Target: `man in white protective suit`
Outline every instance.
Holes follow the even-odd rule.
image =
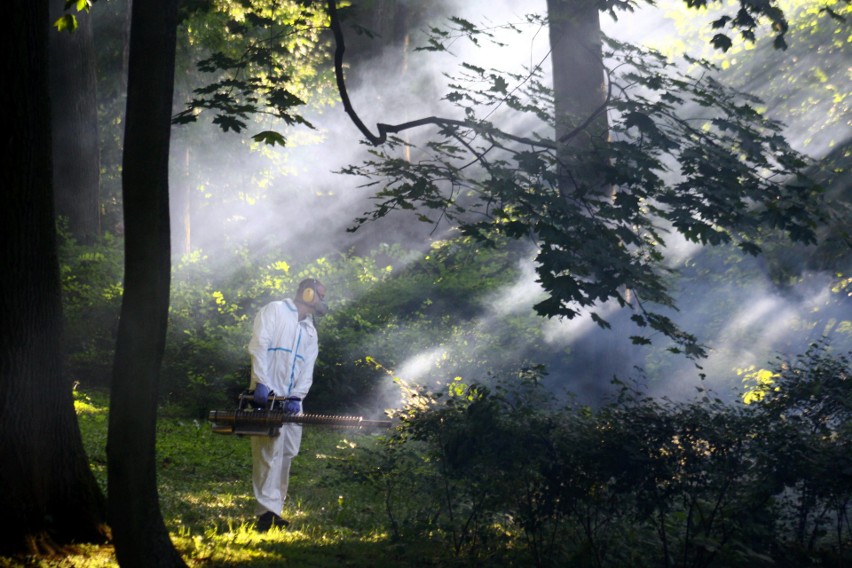
[[[252,362],[251,386],[254,390],[254,404],[268,408],[270,396],[287,397],[282,406],[285,413],[302,414],[302,404],[312,384],[314,367],[318,352],[318,339],[313,317],[325,315],[328,309],[325,301],[326,287],[315,279],[309,278],[300,282],[294,298],[271,302],[262,308],[255,317],[252,336],[248,348]],[[289,523],[280,517],[287,495],[291,462],[299,451],[302,433],[302,424],[284,423],[277,437],[251,436],[253,468],[253,488],[257,503],[255,512],[258,516],[255,530],[266,533],[271,527],[286,527]]]

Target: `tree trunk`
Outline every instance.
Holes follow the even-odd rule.
[[[565,195],[581,186],[587,186],[594,191],[601,190],[599,176],[593,163],[588,163],[588,152],[606,145],[608,134],[608,124],[605,109],[607,95],[602,52],[599,4],[594,0],[547,0],[555,109],[556,138],[558,147],[560,189]]]
[[[81,242],[90,244],[100,233],[99,202],[99,178],[100,166],[96,88],[96,63],[91,18],[87,12],[76,12],[78,27],[73,33],[50,30],[50,91],[52,107],[53,145],[53,177],[56,213],[66,218],[71,235]],[[50,18],[53,22],[62,15],[64,3],[60,0],[52,0]]]
[[[156,480],[155,437],[158,379],[165,341],[170,281],[170,238],[168,192],[168,169],[176,36],[176,0],[162,2],[134,2],[132,10],[126,124],[122,179],[125,234],[125,282],[112,383],[107,451],[108,471],[109,516],[118,560],[122,567],[169,567],[185,565],[171,542],[159,508]]]
[[[59,349],[62,315],[51,175],[49,98],[48,93],[48,6],[46,0],[15,0],[6,10],[8,30],[4,49],[2,75],[6,80],[2,91],[4,154],[7,165],[3,170],[4,203],[0,228],[3,276],[0,286],[1,309],[0,318],[0,508],[6,521],[0,548],[5,555],[23,551],[39,553],[69,542],[96,542],[104,540],[105,503],[85,455],[73,405],[71,384],[63,374]]]
[[[607,85],[602,50],[599,3],[594,0],[547,0],[554,94],[557,149],[557,176],[560,193],[567,198],[578,191],[588,196],[598,195],[600,199],[610,199],[612,189],[601,174],[606,159],[609,130],[607,115]],[[574,368],[572,373],[577,391],[586,393],[587,402],[595,402],[608,390],[606,386],[613,376],[625,379],[632,371],[637,358],[636,348],[629,340],[631,323],[625,310],[618,310],[606,318],[612,329],[602,329],[595,326],[572,344]],[[623,293],[629,300],[629,290]]]

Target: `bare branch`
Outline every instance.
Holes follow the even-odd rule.
[[[394,125],[381,123],[377,124],[378,134],[374,134],[363,122],[353,107],[347,91],[343,69],[343,57],[345,50],[344,37],[337,11],[337,0],[328,0],[327,4],[330,20],[330,26],[334,36],[336,45],[334,56],[334,67],[337,86],[345,111],[358,129],[375,147],[387,142],[387,134],[395,134],[407,130],[428,125],[433,125],[441,127],[462,127],[493,138],[501,138],[538,148],[556,149],[556,145],[551,141],[518,136],[504,132],[488,124],[482,124],[467,120],[463,121],[432,116]]]

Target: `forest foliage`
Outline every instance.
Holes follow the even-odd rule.
[[[372,415],[394,407],[398,425],[387,437],[333,451],[337,482],[369,496],[369,520],[338,513],[345,530],[370,530],[399,552],[398,543],[444,544],[445,560],[498,563],[518,560],[544,566],[577,562],[592,566],[836,565],[850,561],[850,502],[852,483],[849,360],[841,354],[852,333],[849,299],[848,236],[843,219],[848,206],[849,141],[838,138],[820,162],[790,145],[772,111],[803,117],[809,103],[767,83],[761,99],[725,86],[752,87],[775,68],[793,83],[802,42],[832,55],[805,82],[821,85],[832,101],[811,141],[840,124],[849,100],[835,66],[848,43],[823,23],[806,26],[794,19],[785,37],[790,51],[770,66],[734,41],[720,64],[688,60],[702,80],[675,74],[661,54],[610,41],[612,59],[620,58],[621,97],[612,100],[615,155],[606,180],[623,188],[611,203],[578,191],[571,210],[554,201],[553,153],[496,146],[483,123],[473,143],[449,127],[420,147],[401,136],[347,172],[385,181],[364,220],[416,209],[421,221],[452,220],[461,226],[415,246],[383,234],[361,247],[331,246],[320,254],[291,245],[297,239],[270,233],[262,244],[243,238],[230,222],[295,199],[276,196],[293,167],[268,146],[308,144],[298,132],[279,133],[256,115],[272,114],[288,125],[307,127],[329,101],[328,38],[318,31],[327,23],[321,10],[305,16],[297,2],[246,13],[235,3],[217,2],[183,19],[185,74],[178,83],[179,97],[190,102],[175,121],[189,124],[209,114],[222,130],[254,133],[253,153],[268,170],[219,180],[216,169],[186,152],[185,182],[222,232],[220,247],[178,255],[174,263],[167,343],[160,384],[164,415],[202,420],[210,408],[229,408],[248,381],[247,345],[254,313],[268,301],[291,295],[300,279],[314,276],[328,285],[332,313],[320,320],[321,350],[308,410]],[[103,213],[110,229],[94,244],[81,245],[60,225],[66,362],[72,379],[85,387],[108,385],[122,291],[123,256],[117,196],[120,109],[113,75],[101,78],[110,102],[102,105]],[[742,302],[741,290],[763,283],[764,268],[773,293],[794,297],[817,269],[825,272],[829,290],[785,332],[785,355],[775,363],[751,359],[742,377],[724,364],[705,368],[698,396],[660,399],[647,394],[666,389],[674,374],[661,334],[697,360],[706,354],[695,333],[718,337]],[[531,308],[550,316],[572,316],[607,299],[626,304],[625,283],[661,310],[636,309],[634,342],[644,346],[643,368],[614,382],[597,376],[589,400],[580,396],[578,352],[568,343],[555,341]],[[544,124],[551,96],[534,71],[523,78],[469,65],[446,97],[464,113],[500,101]],[[537,260],[564,276],[562,249],[588,253],[571,259],[571,278],[544,282],[547,291],[512,288],[530,276],[529,236],[549,237]],[[718,246],[675,261],[660,252],[671,225],[696,244]],[[193,150],[251,143],[219,141],[194,124],[175,128],[175,138]],[[245,487],[212,531],[247,517]],[[332,190],[307,185],[318,209],[336,199]],[[697,106],[713,115],[698,127],[682,110]],[[676,306],[686,305],[698,329],[678,324]],[[736,340],[746,344],[758,341],[759,332],[744,326]],[[678,154],[680,181],[672,184],[669,159]],[[202,513],[187,530],[186,536],[205,531]],[[466,166],[471,155],[488,157],[477,172]],[[195,71],[190,44],[206,54]],[[793,174],[807,174],[808,183],[787,184]],[[507,86],[523,81],[524,89],[508,92]],[[402,157],[420,151],[420,162]],[[224,158],[236,170],[235,153]],[[731,66],[732,57],[752,63]],[[782,234],[801,245],[792,249]]]
[[[540,369],[525,369],[492,385],[466,383],[457,376],[440,393],[412,386],[403,409],[398,413],[401,425],[374,450],[365,450],[348,464],[350,475],[383,492],[391,535],[398,539],[439,534],[456,554],[476,563],[484,559],[503,565],[516,546],[537,566],[751,566],[840,566],[851,559],[849,505],[852,492],[849,357],[831,355],[825,345],[815,344],[807,352],[791,360],[778,360],[773,369],[774,380],[758,403],[726,404],[713,392],[700,387],[694,399],[683,402],[648,397],[636,384],[619,383],[616,395],[600,409],[556,402],[540,385]]]
[[[551,274],[542,281],[548,296],[534,290],[518,307],[537,302],[539,313],[570,317],[587,311],[603,325],[607,316],[595,313],[607,299],[631,306],[633,342],[645,345],[644,366],[657,380],[671,368],[658,353],[669,347],[699,358],[707,352],[703,340],[723,328],[738,299],[736,288],[750,288],[762,263],[769,262],[769,278],[782,294],[806,280],[809,268],[835,271],[833,294],[793,331],[808,337],[794,346],[801,349],[828,329],[846,337],[845,269],[847,237],[842,220],[847,200],[842,189],[848,149],[804,172],[806,157],[786,144],[780,121],[768,117],[784,105],[777,97],[769,108],[759,98],[725,87],[725,83],[747,82],[762,59],[731,71],[692,59],[693,79],[670,68],[670,61],[659,53],[612,41],[608,58],[619,63],[613,76],[614,157],[607,179],[622,188],[611,203],[576,191],[570,208],[558,206],[552,191],[552,152],[488,147],[488,134],[467,143],[455,129],[419,148],[400,139],[376,151],[376,159],[347,171],[385,179],[370,216],[398,215],[400,208],[435,223],[435,216],[457,222],[468,236],[442,235],[424,252],[423,243],[394,245],[385,235],[356,250],[330,242],[332,250],[313,255],[272,234],[261,244],[239,235],[261,208],[291,208],[293,197],[279,198],[291,167],[255,145],[263,169],[232,181],[195,155],[211,149],[211,131],[183,125],[174,129],[178,143],[187,145],[187,176],[177,175],[174,185],[195,195],[192,216],[225,228],[215,249],[197,249],[175,258],[170,328],[163,384],[164,397],[202,409],[246,381],[245,342],[253,312],[268,299],[288,294],[301,276],[328,278],[336,311],[322,323],[324,339],[316,401],[320,407],[367,405],[381,379],[361,362],[368,356],[394,368],[425,352],[456,358],[442,364],[465,376],[468,369],[499,371],[514,363],[543,363],[569,376],[572,346],[549,341],[543,324],[503,303],[515,301],[502,296],[527,266],[529,242],[539,238],[538,268]],[[327,104],[330,84],[324,13],[289,4],[277,8],[216,2],[184,14],[182,64],[190,71],[180,78],[179,97],[191,101],[177,122],[210,116],[223,130],[263,129],[272,122],[258,117],[300,109],[306,116]],[[89,250],[65,235],[62,261],[65,289],[67,352],[75,380],[105,384],[121,286],[121,236],[110,230]],[[498,102],[545,125],[551,96],[535,68],[526,76],[504,75],[500,70],[467,66],[462,77],[451,77],[448,98],[467,116]],[[793,56],[837,34],[826,14],[792,18],[787,34]],[[673,238],[670,226],[698,244],[735,245],[764,256],[755,262],[724,245],[716,253],[705,248],[673,264],[661,245]],[[263,95],[273,85],[288,91],[276,111]],[[482,144],[480,170],[469,168],[463,158],[475,144]],[[110,150],[118,137],[103,137],[104,172],[114,172]],[[700,327],[680,323],[675,307],[685,302]],[[684,110],[689,100],[712,116],[695,121]],[[309,186],[318,196],[314,209],[331,203],[334,194]],[[806,174],[819,185],[786,183],[791,172]],[[680,156],[680,182],[672,183],[671,156]],[[476,318],[501,309],[503,313],[486,325],[476,325]],[[736,42],[725,56],[745,58],[748,51]],[[107,191],[103,209],[109,217],[116,203]],[[780,233],[786,232],[803,246],[793,250]],[[396,151],[421,153],[418,161],[391,154]],[[104,121],[113,121],[113,106],[105,105]],[[224,166],[235,169],[237,157],[225,156]],[[830,42],[832,53],[842,52],[842,42]],[[476,28],[457,30],[456,42]],[[834,97],[833,117],[845,102]],[[769,56],[786,61],[784,53],[771,50]],[[722,198],[721,188],[740,188]],[[440,180],[454,180],[448,193]],[[233,145],[218,136],[214,145]],[[203,53],[193,58],[189,45]],[[509,93],[506,85],[523,85]]]
[[[849,356],[833,354],[826,344],[815,344],[801,356],[778,360],[764,373],[772,382],[748,380],[747,392],[764,391],[760,401],[730,404],[705,387],[683,402],[647,397],[636,384],[617,383],[614,396],[598,409],[559,399],[542,386],[541,368],[525,368],[496,377],[489,384],[466,382],[459,376],[429,390],[396,378],[407,395],[390,431],[368,434],[306,427],[302,455],[297,458],[285,514],[292,527],[260,535],[253,531],[248,440],[213,434],[203,422],[165,413],[158,428],[158,466],[164,517],[177,546],[191,566],[273,566],[288,562],[320,567],[343,557],[350,566],[546,566],[655,567],[843,566],[852,559],[852,528],[848,514],[852,490],[852,387]],[[99,390],[77,390],[75,404],[94,471],[104,481],[106,406]],[[91,548],[75,558],[89,558],[87,565],[113,566],[109,550]]]

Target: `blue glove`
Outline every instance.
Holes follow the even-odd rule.
[[[287,414],[297,414],[301,412],[301,399],[296,397],[291,397],[286,400],[283,410]]]
[[[268,403],[268,399],[270,394],[274,394],[267,386],[261,383],[257,383],[254,392],[253,397],[253,401],[256,406],[261,407],[266,407]]]

